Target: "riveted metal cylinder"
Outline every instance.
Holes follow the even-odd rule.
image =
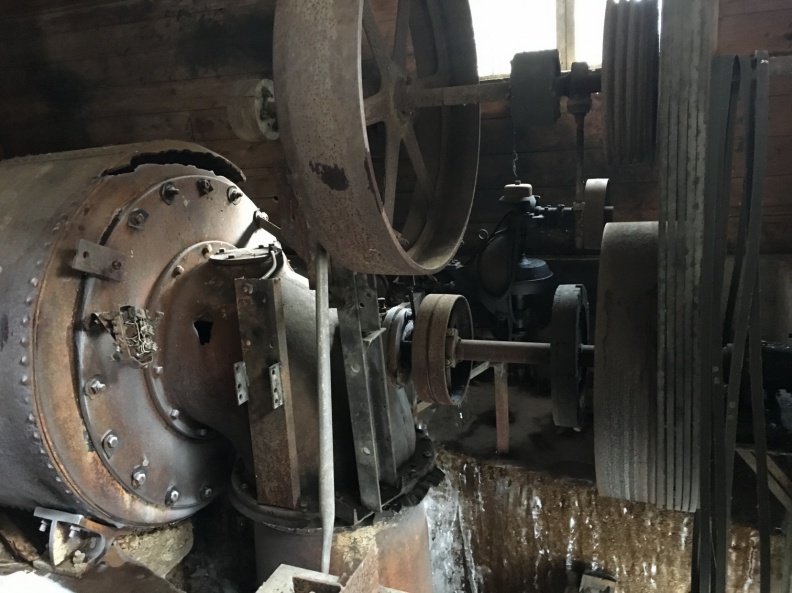
[[[232,271],[214,264],[205,254],[218,249],[272,244],[276,240],[254,224],[256,208],[235,185],[244,177],[230,162],[200,147],[183,143],[164,142],[97,149],[0,162],[0,224],[3,247],[0,253],[0,471],[0,504],[24,508],[39,506],[81,512],[114,524],[146,526],[167,523],[190,515],[210,501],[226,480],[233,448],[219,433],[240,435],[235,448],[250,447],[246,416],[237,411],[232,364],[242,359]],[[208,409],[229,423],[225,430],[212,425],[199,411]],[[240,198],[233,204],[226,198],[230,191]]]

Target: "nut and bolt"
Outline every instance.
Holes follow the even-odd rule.
[[[263,210],[258,210],[254,215],[254,220],[259,228],[263,228],[263,225],[269,221],[269,217],[266,212],[262,211]]]
[[[112,269],[117,270],[121,269],[122,265],[123,265],[121,261],[116,259],[112,261],[111,265]]]
[[[243,197],[243,193],[238,188],[234,187],[230,187],[227,192],[227,198],[229,202],[233,204],[237,204],[241,199]]]
[[[200,495],[202,499],[206,500],[212,497],[214,493],[214,489],[209,486],[204,486],[201,490]]]
[[[160,193],[162,200],[168,205],[172,204],[175,198],[180,192],[180,191],[173,183],[169,182],[164,184],[161,188]]]
[[[98,395],[102,393],[106,390],[107,386],[100,378],[94,377],[87,382],[84,388],[85,394],[91,397]]]
[[[134,488],[138,488],[142,486],[146,482],[147,476],[146,472],[143,468],[139,468],[134,471],[132,475],[132,484]]]
[[[180,265],[177,265],[173,270],[173,276],[178,276],[184,273],[184,267]]]
[[[179,409],[174,409],[170,411],[170,417],[175,420],[179,418],[181,414]]]
[[[205,245],[202,250],[202,255],[206,257],[212,254],[213,252],[213,247],[210,245]]]
[[[142,228],[146,221],[147,221],[148,215],[146,211],[141,209],[136,209],[131,213],[129,218],[128,225],[133,228],[138,229]]]
[[[105,450],[109,451],[113,450],[119,446],[120,442],[118,437],[115,433],[111,432],[105,436],[103,443]]]
[[[197,181],[197,185],[198,191],[200,196],[205,196],[211,193],[214,189],[210,180],[203,178]]]
[[[173,505],[178,501],[180,496],[180,492],[174,487],[169,489],[166,494],[165,501],[165,505]]]

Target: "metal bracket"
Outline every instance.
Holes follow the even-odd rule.
[[[248,402],[249,398],[249,381],[246,368],[246,363],[243,361],[234,364],[234,372],[238,405],[241,405]]]
[[[91,520],[83,516],[45,508],[37,507],[34,511],[34,516],[42,520],[42,531],[49,529],[48,553],[53,570],[70,558],[74,559],[81,558],[82,562],[76,563],[88,565],[102,559],[110,566],[119,566],[129,559],[113,544],[116,539],[131,532],[131,529],[111,527]]]
[[[76,247],[76,252],[71,267],[76,270],[99,278],[116,281],[121,281],[126,260],[126,256],[122,253],[96,243],[80,239]]]
[[[269,366],[270,382],[273,409],[276,409],[282,406],[284,402],[284,393],[282,385],[281,370],[281,363],[279,362]]]

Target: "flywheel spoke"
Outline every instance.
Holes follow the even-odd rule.
[[[389,111],[388,98],[387,94],[383,91],[381,91],[376,94],[364,100],[364,108],[366,123],[367,127],[385,120]]]
[[[407,42],[409,31],[410,11],[412,0],[398,0],[398,5],[396,19],[396,25],[393,48],[393,61],[398,68],[403,72],[406,66],[407,52]]]
[[[386,42],[383,36],[369,1],[365,1],[363,7],[363,27],[376,63],[383,81],[392,79],[392,66],[391,55]]]
[[[383,198],[384,210],[388,218],[392,224],[394,217],[399,157],[402,140],[401,136],[397,131],[394,126],[387,127],[387,135],[385,157],[385,165],[384,180],[385,188]]]
[[[408,126],[404,135],[403,140],[411,163],[416,175],[417,180],[426,199],[433,194],[434,189],[416,136],[413,126]]]

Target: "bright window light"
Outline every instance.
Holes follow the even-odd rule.
[[[557,4],[565,0],[469,0],[472,14],[478,55],[479,77],[508,76],[511,70],[510,61],[516,53],[557,48]],[[602,64],[602,41],[606,0],[574,0],[575,38],[575,54],[570,61],[586,61],[591,68]]]
[[[600,66],[602,62],[602,54],[604,21],[606,5],[606,0],[575,0],[575,53],[574,60],[587,62],[590,67]]]
[[[480,78],[497,75],[508,76],[511,70],[510,62],[516,53],[556,48],[556,0],[470,0],[478,57],[478,66]]]

